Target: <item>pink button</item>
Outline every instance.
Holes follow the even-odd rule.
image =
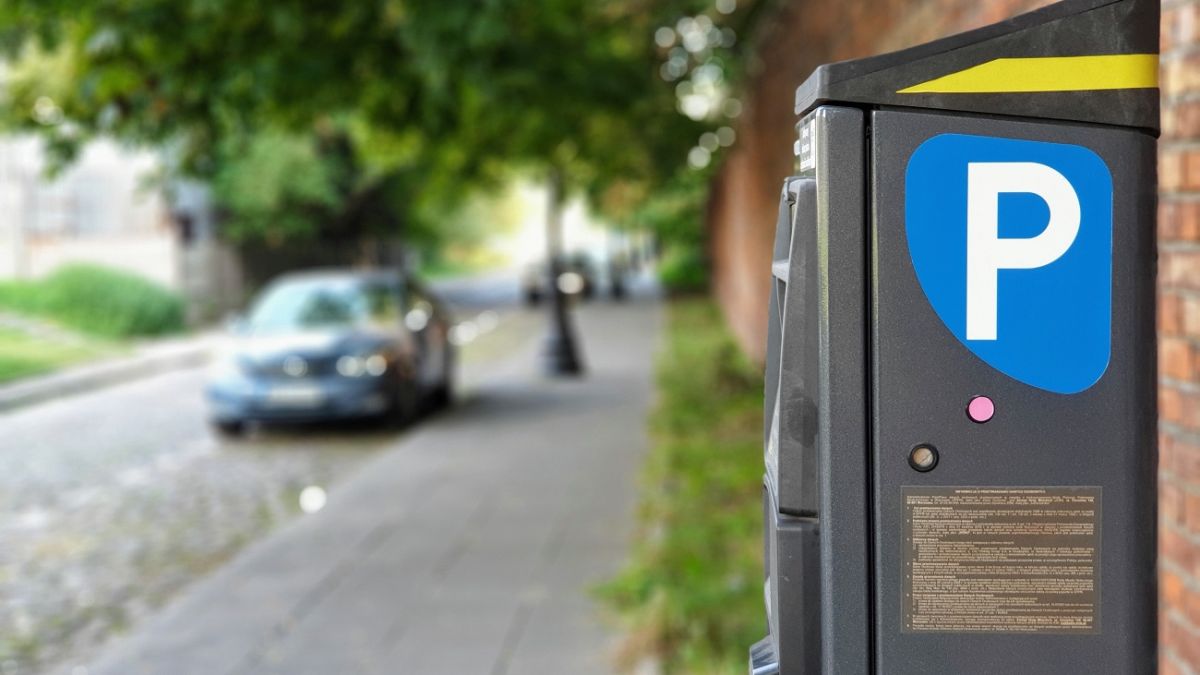
[[[969,418],[976,423],[984,423],[989,421],[995,415],[995,406],[993,401],[986,396],[975,396],[970,401],[967,407],[967,413]]]

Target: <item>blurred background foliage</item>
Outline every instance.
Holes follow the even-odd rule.
[[[632,221],[656,233],[663,249],[659,267],[659,276],[665,288],[674,293],[695,293],[707,290],[707,240],[705,230],[696,224],[703,223],[710,169],[678,171],[656,191],[653,198],[644,200],[633,213]]]
[[[0,7],[0,46],[8,61],[3,122],[10,128],[37,132],[45,139],[56,167],[69,162],[88,139],[101,135],[165,149],[176,173],[212,181],[230,238],[276,240],[392,231],[430,242],[451,235],[447,217],[470,192],[497,188],[516,173],[536,180],[560,176],[567,195],[581,194],[616,226],[647,228],[687,249],[682,258],[698,259],[700,189],[693,171],[707,167],[714,151],[733,142],[728,124],[741,108],[734,97],[749,33],[768,1],[643,0],[495,0],[449,3],[436,0],[385,0],[351,3],[314,3],[296,0],[251,4],[233,0],[9,0]],[[696,199],[685,217],[680,201]]]

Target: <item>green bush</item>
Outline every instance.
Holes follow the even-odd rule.
[[[698,293],[706,290],[708,286],[708,270],[705,257],[699,246],[681,245],[674,245],[669,247],[660,264],[658,272],[660,281],[667,291],[676,294]]]
[[[75,265],[65,267],[44,280],[33,282],[12,282],[0,284],[0,309],[41,316],[82,332],[103,337],[118,338],[161,335],[181,330],[184,325],[184,303],[179,296],[156,284],[137,276],[97,266]]]
[[[631,663],[651,655],[659,659],[667,673],[744,673],[748,647],[766,633],[762,593],[761,477],[762,473],[762,379],[758,369],[747,361],[724,328],[718,311],[708,300],[686,300],[670,305],[667,344],[659,359],[657,378],[660,401],[652,415],[653,445],[642,476],[639,534],[630,560],[620,574],[598,591],[627,621],[629,630],[624,657]]]

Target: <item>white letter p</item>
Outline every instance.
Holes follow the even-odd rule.
[[[1002,269],[1031,269],[1046,266],[1059,258],[1070,248],[1078,234],[1081,218],[1078,195],[1068,180],[1058,171],[1044,164],[1028,162],[999,162],[995,163],[968,163],[966,269],[966,340],[997,340],[998,271]],[[1049,208],[1049,220],[1042,233],[1030,238],[1000,238],[998,206],[1000,193],[1030,193],[1041,197]]]

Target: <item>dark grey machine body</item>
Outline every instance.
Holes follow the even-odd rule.
[[[766,515],[769,602],[775,610],[772,628],[783,673],[896,674],[1016,672],[1031,675],[1073,673],[1149,674],[1155,664],[1155,238],[1155,139],[1133,130],[886,109],[869,112],[824,105],[806,117],[815,145],[814,167],[789,180],[784,193],[786,233],[777,243],[772,323],[785,313],[791,320],[772,334],[778,353],[778,423],[770,425],[777,401],[768,393]],[[903,223],[905,167],[914,150],[930,137],[950,133],[1069,143],[1095,150],[1113,173],[1112,360],[1099,382],[1078,395],[1054,394],[1017,382],[980,361],[949,333],[928,303],[913,270]],[[902,486],[1099,486],[1102,490],[1099,633],[1083,636],[991,634],[914,634],[901,631]],[[962,413],[964,400],[986,391],[1001,408],[988,424],[975,424]],[[928,473],[915,472],[908,464],[909,449],[924,442],[940,449],[938,468]]]
[[[865,673],[869,662],[870,516],[867,379],[867,314],[866,143],[864,114],[860,110],[827,106],[813,112],[815,143],[814,167],[786,183],[774,256],[766,414],[767,594],[772,613],[772,635],[789,635],[775,645],[782,660],[805,664],[798,672]],[[839,597],[836,606],[823,598]],[[786,331],[778,322],[787,318]]]
[[[981,111],[976,99],[957,107],[953,94],[923,99],[924,105],[902,106],[866,87],[906,78],[885,73],[906,67],[904,54],[826,67],[800,89],[796,175],[784,182],[773,257],[764,424],[765,601],[771,634],[750,651],[754,675],[988,675],[1002,673],[1029,675],[1150,675],[1156,671],[1156,429],[1155,250],[1157,89],[1070,94],[1081,108],[1022,93],[1014,110]],[[915,152],[927,140],[947,134],[1082,146],[1101,158],[1112,176],[1111,327],[1109,364],[1095,383],[1074,394],[1056,393],[1019,381],[977,357],[942,322],[918,280],[906,230],[906,170]],[[1087,489],[1097,494],[1094,621],[1089,631],[913,630],[906,623],[906,492],[950,487]],[[1055,40],[1037,39],[1045,26],[1065,36],[1077,14],[1084,31],[1121,30],[1116,53],[1149,51],[1158,6],[1148,0],[1073,0],[972,36],[949,38],[946,50],[969,47],[970,59],[986,63],[990,41],[1055,49]],[[984,424],[970,420],[963,406],[980,393],[996,402],[995,416]],[[939,48],[915,47],[921,79],[965,66],[938,69]],[[923,444],[936,447],[939,461],[931,471],[917,471],[910,463],[910,451]],[[1089,43],[1077,34],[1069,44]]]
[[[980,673],[1148,675],[1155,671],[1155,563],[1156,372],[1155,359],[1155,138],[1132,130],[883,110],[872,113],[871,183],[872,187],[872,429],[875,633],[879,674]],[[1097,384],[1076,395],[1053,394],[1018,382],[980,361],[943,328],[918,285],[904,239],[903,176],[910,155],[926,139],[945,132],[1076,144],[1095,151],[1111,169],[1113,178],[1113,242],[1112,351],[1108,367]],[[902,485],[1099,486],[1102,491],[1099,630],[1094,635],[906,634],[900,631]],[[998,415],[986,424],[974,424],[962,412],[964,400],[985,391],[998,403]],[[906,462],[909,448],[928,441],[941,450],[938,467],[929,473],[914,472]]]

